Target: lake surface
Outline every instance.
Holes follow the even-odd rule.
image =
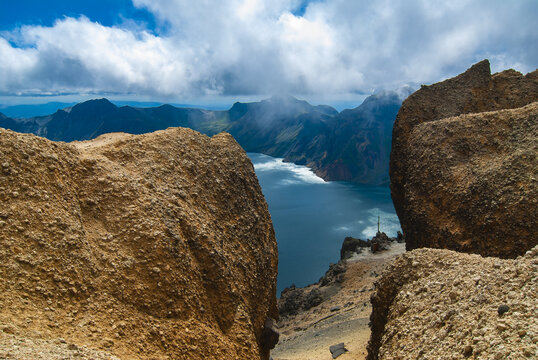
[[[249,153],[269,208],[278,242],[279,254],[279,269],[277,289],[277,297],[284,288],[294,284],[301,287],[318,281],[328,268],[330,263],[339,261],[341,246],[346,235],[363,239],[371,238],[376,234],[378,217],[380,217],[380,230],[393,237],[400,228],[391,199],[389,187],[374,187],[342,182],[325,182],[306,167],[284,162],[280,159],[257,153]]]

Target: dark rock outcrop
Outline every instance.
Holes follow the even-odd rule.
[[[392,238],[390,238],[383,232],[377,232],[375,236],[370,240],[370,244],[371,244],[370,248],[373,253],[386,250],[390,247],[390,243],[396,239]]]
[[[29,344],[43,340],[68,344],[73,349],[84,347],[106,352],[120,358],[231,359],[267,359],[275,337],[265,319],[278,317],[276,302],[277,246],[269,213],[250,160],[230,135],[223,133],[210,138],[188,129],[175,128],[144,135],[108,134],[88,142],[74,143],[55,143],[42,138],[0,129],[0,276],[0,329],[9,326],[9,334]],[[0,333],[0,345],[11,342],[5,331]],[[26,353],[25,358],[37,358]]]
[[[335,264],[330,264],[329,268],[317,283],[303,288],[298,288],[294,285],[284,289],[278,301],[279,313],[283,316],[295,315],[302,311],[306,311],[314,307],[319,305],[327,299],[334,292],[334,288],[338,288],[343,281],[347,269],[347,265],[345,261],[340,261]]]
[[[320,290],[316,287],[306,292],[304,288],[297,288],[293,285],[282,291],[279,301],[279,312],[281,316],[292,315],[296,315],[299,311],[304,311],[321,304],[324,300]]]
[[[356,253],[361,253],[365,249],[370,248],[370,241],[351,237],[349,236],[345,238],[340,251],[340,259],[343,260],[347,259],[351,257]]]
[[[485,60],[475,65],[459,76],[430,86],[424,86],[404,101],[394,124],[390,169],[392,198],[404,233],[408,250],[420,247],[434,247],[508,258],[520,255],[538,243],[536,232],[538,225],[538,157],[538,70],[523,76],[512,69],[494,75],[490,75],[489,62]]]
[[[329,268],[324,275],[318,282],[321,287],[326,286],[333,283],[341,283],[344,275],[346,271],[346,263],[343,261],[339,261],[338,263],[329,265]]]
[[[538,353],[538,296],[538,246],[516,259],[485,258],[475,254],[464,254],[448,250],[434,249],[418,249],[406,253],[393,262],[383,273],[376,285],[376,292],[372,295],[371,336],[368,346],[367,360],[400,359],[526,359],[535,358]],[[504,304],[503,314],[499,315]]]
[[[398,230],[398,238],[390,238],[383,232],[377,232],[375,236],[371,239],[365,240],[357,239],[359,238],[347,237],[345,238],[340,251],[341,256],[341,260],[345,260],[352,257],[355,254],[363,253],[361,252],[368,248],[372,253],[387,250],[390,248],[392,242],[398,242],[400,243],[405,242],[403,236]]]

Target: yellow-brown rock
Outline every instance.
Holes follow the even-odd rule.
[[[89,142],[71,143],[56,143],[37,137],[0,129],[0,344],[26,342],[26,355],[17,354],[17,349],[0,346],[0,358],[39,358],[39,345],[32,356],[27,344],[58,344],[58,354],[48,353],[48,358],[65,358],[64,351],[72,351],[71,356],[102,353],[124,359],[264,359],[268,357],[268,346],[261,337],[267,317],[277,317],[276,298],[277,248],[270,216],[250,160],[230,135],[223,133],[210,138],[191,130],[174,128],[145,135],[107,134]]]
[[[439,249],[416,249],[401,256],[388,267],[376,283],[376,291],[371,299],[373,309],[371,316],[372,333],[368,347],[368,360],[405,359],[538,359],[538,246],[515,259],[502,259]]]
[[[405,100],[398,114],[394,127],[390,169],[392,198],[405,236],[408,250],[423,247],[443,248],[506,258],[514,258],[538,244],[538,156],[538,70],[524,76],[512,69],[491,76],[488,63],[485,59],[459,76],[431,86],[425,86]]]

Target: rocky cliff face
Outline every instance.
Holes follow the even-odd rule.
[[[538,357],[538,296],[538,246],[516,259],[503,260],[496,258],[484,258],[478,255],[457,253],[453,251],[436,249],[418,249],[404,254],[383,272],[381,279],[376,284],[376,291],[371,299],[373,310],[371,317],[372,333],[368,348],[368,359],[533,359]]]
[[[0,173],[0,325],[0,344],[18,343],[37,344],[32,356],[32,346],[21,357],[36,358],[42,348],[71,352],[70,356],[107,353],[121,358],[184,359],[267,359],[272,335],[264,330],[267,317],[278,317],[276,303],[277,248],[269,213],[249,159],[230,135],[222,134],[209,138],[191,130],[176,128],[145,135],[109,134],[88,142],[72,143],[54,143],[42,138],[0,129],[0,147],[2,155]],[[2,347],[0,357],[17,358],[17,347]]]
[[[445,248],[507,258],[520,255],[537,244],[538,210],[538,157],[538,71],[523,76],[512,69],[490,76],[489,63],[486,59],[459,76],[431,86],[424,86],[404,101],[394,124],[390,169],[392,198],[404,232],[408,249],[423,247]]]

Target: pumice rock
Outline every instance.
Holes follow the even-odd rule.
[[[271,342],[264,334],[266,318],[278,318],[276,302],[277,246],[269,213],[250,160],[230,135],[223,133],[210,138],[188,129],[172,128],[145,135],[107,134],[89,142],[57,143],[38,137],[0,129],[0,151],[2,155],[0,178],[0,330],[0,357],[34,358],[46,348],[47,358],[65,358],[65,350],[90,358],[215,359],[268,359]],[[8,345],[14,341],[22,344],[16,349]]]
[[[484,60],[457,77],[429,86],[424,86],[404,101],[395,121],[390,166],[391,194],[405,237],[408,250],[423,247],[444,248],[487,256],[514,258],[537,245],[538,203],[538,70],[524,76],[512,69],[491,75],[488,61]]]
[[[387,267],[376,284],[376,292],[371,296],[372,308],[371,320],[372,332],[368,348],[368,360],[401,359],[519,359],[536,358],[538,354],[538,275],[538,245],[524,255],[514,259],[502,259],[439,249],[418,249],[405,253]]]

